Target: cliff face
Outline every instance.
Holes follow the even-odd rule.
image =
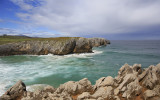
[[[85,53],[92,52],[92,47],[104,45],[106,45],[110,43],[108,40],[101,38],[84,38],[80,37],[82,38],[72,38],[64,40],[52,40],[46,41],[48,40],[42,41],[35,40],[33,41],[26,41],[15,43],[11,43],[0,45],[0,56],[15,55],[27,54],[38,55],[45,55],[51,53],[51,54],[60,55],[64,55],[72,53]]]
[[[61,85],[56,89],[51,86],[47,86],[45,87],[41,90],[37,90],[33,92],[29,91],[26,91],[26,88],[23,82],[21,81],[18,82],[7,91],[4,95],[0,97],[0,100],[160,100],[160,64],[159,64],[155,66],[152,65],[145,69],[141,69],[141,64],[135,64],[132,66],[125,64],[125,65],[121,67],[118,73],[117,77],[114,78],[110,76],[106,77],[103,77],[97,80],[95,85],[91,85],[91,82],[86,78],[76,82],[72,81],[67,82]]]

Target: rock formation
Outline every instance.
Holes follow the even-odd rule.
[[[141,68],[141,64],[135,64],[132,66],[125,64],[125,65],[121,67],[118,73],[117,77],[114,78],[110,76],[104,77],[101,78],[96,81],[95,85],[91,85],[91,82],[86,78],[83,79],[77,82],[71,81],[65,83],[61,85],[56,89],[51,86],[47,86],[41,90],[33,91],[35,92],[26,91],[26,88],[23,82],[21,81],[18,82],[8,90],[5,94],[0,97],[0,100],[160,100],[160,64],[159,64],[155,66],[152,65],[147,68],[143,69]]]
[[[74,38],[70,38],[58,40],[55,39],[51,40],[37,41],[39,40],[26,41],[14,43],[11,43],[0,45],[0,56],[15,55],[29,54],[34,55],[45,55],[51,53],[51,54],[60,55],[64,55],[72,53],[87,53],[92,52],[92,48],[95,47],[109,44],[111,43],[107,40],[103,38],[85,38],[79,37],[81,38],[76,38],[72,37]]]

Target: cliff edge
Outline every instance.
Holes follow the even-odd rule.
[[[121,67],[118,73],[117,77],[114,78],[110,76],[106,77],[103,77],[97,80],[95,85],[91,85],[91,82],[86,78],[76,82],[72,81],[67,82],[59,86],[57,89],[51,86],[47,86],[42,89],[43,90],[30,91],[26,91],[26,87],[24,83],[21,81],[18,82],[8,90],[5,94],[0,97],[0,100],[160,100],[160,64],[156,65],[157,66],[152,65],[145,69],[141,68],[141,64],[135,64],[132,66],[125,64],[125,65]]]
[[[64,55],[72,53],[87,53],[92,52],[92,48],[95,47],[110,44],[110,41],[103,38],[91,38],[73,37],[63,37],[59,38],[55,38],[45,39],[41,39],[41,40],[37,38],[35,39],[30,39],[26,41],[17,42],[13,43],[9,43],[0,45],[0,56],[15,55],[29,54],[34,55],[45,55],[51,53],[49,54],[60,55]]]

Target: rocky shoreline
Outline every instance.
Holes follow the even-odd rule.
[[[51,86],[47,86],[42,89],[43,90],[38,90],[33,92],[29,91],[26,90],[26,88],[25,84],[21,81],[19,81],[9,89],[8,89],[6,93],[0,97],[0,100],[160,100],[160,64],[156,65],[157,66],[152,65],[147,68],[141,68],[141,64],[135,64],[132,66],[125,64],[119,69],[117,77],[114,78],[110,76],[104,77],[101,78],[97,80],[95,85],[92,85],[90,81],[86,78],[76,82],[72,81],[67,82],[61,85],[57,88],[55,88]]]
[[[60,55],[64,55],[74,53],[88,53],[92,52],[92,48],[94,47],[103,46],[101,45],[107,46],[105,45],[110,44],[110,41],[103,38],[91,38],[75,37],[71,37],[67,38],[63,37],[61,38],[59,38],[59,40],[55,38],[41,41],[37,39],[35,40],[27,41],[23,41],[15,43],[9,43],[1,45],[0,46],[0,56],[17,55],[29,54],[32,55],[45,55],[49,54]]]

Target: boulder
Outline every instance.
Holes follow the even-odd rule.
[[[117,84],[114,82],[114,78],[113,78],[110,76],[106,77],[103,77],[96,81],[96,84],[94,86],[94,90],[95,90],[101,87],[110,86],[115,86]]]
[[[142,93],[142,88],[139,84],[138,79],[134,81],[130,83],[129,83],[124,91],[123,95],[121,96],[127,98],[128,100],[131,99],[135,98],[136,96],[140,95],[141,91]]]
[[[18,81],[17,83],[10,88],[9,88],[5,94],[0,97],[0,100],[15,100],[22,97],[24,93],[25,91],[26,93],[26,88],[25,84],[21,81]]]
[[[113,98],[113,93],[114,95],[113,91],[113,87],[109,86],[105,87],[101,87],[96,91],[95,92],[92,96],[93,97],[97,99],[100,97],[104,98],[105,99],[109,99]]]
[[[153,89],[156,84],[157,86],[157,84],[159,80],[159,78],[157,78],[157,73],[156,75],[157,69],[155,66],[151,66],[145,70],[142,74],[141,76],[140,74],[139,81],[142,81],[142,85],[147,88],[149,89]]]
[[[54,92],[59,93],[66,92],[73,95],[78,94],[85,92],[92,91],[92,86],[90,80],[89,82],[87,78],[85,78],[77,82],[71,81],[68,82],[64,84],[60,85],[59,89],[58,87],[57,90]]]
[[[146,90],[143,95],[145,99],[146,100],[148,100],[152,98],[153,97],[157,96],[157,93],[155,91],[151,90]]]
[[[90,95],[91,96],[89,92],[84,92],[76,98],[78,99],[76,100],[80,100],[89,99]]]

